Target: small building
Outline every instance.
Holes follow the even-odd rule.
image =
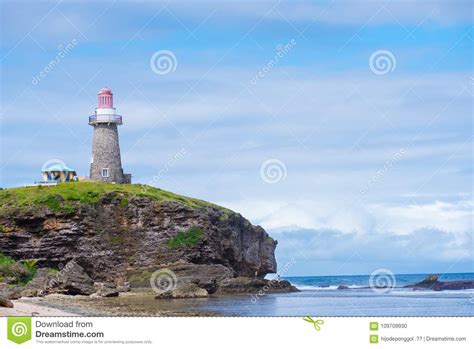
[[[42,170],[43,182],[69,182],[77,180],[77,175],[76,170],[70,168],[64,165],[57,164],[46,168]]]

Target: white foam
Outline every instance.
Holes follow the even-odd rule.
[[[339,286],[334,285],[330,286],[322,287],[324,286],[303,285],[300,285],[295,283],[293,285],[299,289],[300,290],[315,290],[319,291],[330,290],[337,290]],[[351,286],[346,286],[350,289],[354,289],[361,288],[364,286],[353,285]]]

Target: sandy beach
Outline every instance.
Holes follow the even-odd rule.
[[[0,308],[0,316],[42,316],[46,317],[55,316],[77,316],[81,314],[79,314],[50,307],[37,304],[27,300],[19,299],[21,300],[13,300],[14,308]]]
[[[119,297],[105,298],[100,298],[84,296],[71,296],[59,294],[53,294],[43,297],[21,298],[17,300],[13,300],[14,308],[0,308],[0,316],[215,316],[216,312],[204,312],[193,310],[192,301],[155,300],[154,295],[151,291],[139,292],[122,293]]]

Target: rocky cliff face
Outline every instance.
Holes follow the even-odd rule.
[[[277,244],[261,227],[253,225],[239,214],[214,205],[200,202],[198,206],[187,200],[165,199],[158,200],[152,195],[136,195],[130,191],[105,191],[97,195],[87,194],[95,200],[82,200],[61,193],[56,189],[30,189],[51,191],[21,208],[14,202],[24,197],[6,190],[0,191],[0,253],[18,260],[36,259],[39,267],[60,268],[72,260],[78,263],[94,281],[121,283],[128,281],[139,283],[148,281],[150,273],[160,267],[173,266],[179,276],[213,282],[218,279],[246,276],[251,277],[277,271],[274,251]]]

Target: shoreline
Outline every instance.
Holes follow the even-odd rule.
[[[62,317],[126,317],[130,316],[147,317],[196,317],[235,316],[238,312],[237,307],[249,310],[250,305],[261,304],[260,310],[241,316],[299,316],[299,313],[289,312],[281,313],[274,305],[275,297],[298,297],[296,293],[269,294],[265,298],[250,299],[248,295],[239,294],[212,296],[208,298],[176,299],[155,299],[155,293],[142,290],[136,290],[121,294],[117,297],[104,297],[72,296],[60,294],[51,294],[44,297],[24,297],[12,301],[15,308],[0,308],[0,317],[13,316]],[[302,290],[302,294],[313,294],[309,299],[302,297],[300,301],[305,303],[308,309],[317,308],[321,315],[330,316],[350,316],[354,314],[345,314],[344,307],[355,302],[361,306],[364,314],[376,315],[382,309],[383,314],[387,310],[387,316],[444,316],[450,312],[446,308],[446,304],[459,297],[448,296],[451,292],[424,290],[437,297],[423,296],[423,307],[414,313],[406,310],[392,313],[393,305],[403,305],[406,294],[401,298],[396,293],[389,297],[390,293],[369,293],[372,297],[359,297],[359,292],[367,293],[368,289],[350,290],[345,290],[331,290],[330,295],[324,291]],[[414,297],[419,297],[418,291],[406,288],[407,293],[412,293]],[[338,294],[342,295],[336,305],[331,299]],[[426,306],[430,309],[439,309],[433,313],[427,310]],[[374,312],[374,304],[378,304],[376,308],[379,309]],[[469,311],[461,314],[471,316]],[[370,302],[363,301],[370,298]],[[463,295],[460,299],[467,298]],[[229,312],[229,307],[234,311]]]
[[[218,316],[217,312],[206,312],[190,309],[189,304],[173,300],[154,300],[154,293],[144,292],[127,292],[116,297],[110,298],[93,298],[86,296],[70,296],[59,294],[51,294],[44,297],[24,297],[12,301],[14,308],[0,308],[0,317],[9,316],[80,316],[84,317],[115,316],[158,316],[162,317],[179,316],[202,316],[207,317]],[[150,302],[155,302],[163,307],[150,306]]]
[[[26,299],[20,299],[16,300],[13,300],[14,308],[1,308],[0,317],[13,316],[37,316],[46,317],[81,316],[81,314],[56,308],[49,306],[40,305],[30,301],[26,301]]]

